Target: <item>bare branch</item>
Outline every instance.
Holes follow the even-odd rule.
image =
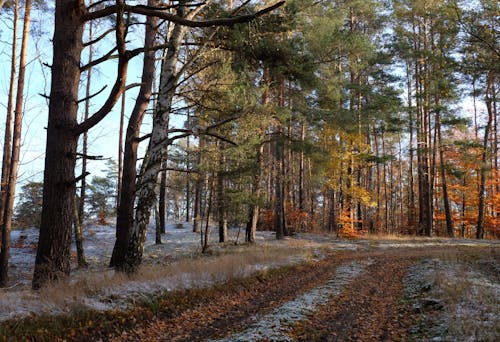
[[[92,40],[88,42],[83,43],[83,47],[86,47],[92,45],[96,43],[107,36],[109,34],[113,32],[115,30],[112,28],[110,28],[101,35],[95,39]]]
[[[219,18],[200,21],[191,20],[157,9],[151,9],[136,5],[135,6],[123,4],[122,6],[115,5],[107,7],[101,10],[90,12],[83,17],[85,21],[106,17],[119,11],[119,7],[122,7],[122,10],[132,13],[158,17],[158,18],[170,21],[174,23],[190,27],[203,27],[226,26],[236,25],[235,24],[248,22],[255,19],[280,7],[285,4],[285,1],[280,1],[273,5],[265,8],[253,14],[243,15],[231,18]]]
[[[195,173],[199,174],[200,172],[199,170],[189,169],[184,169],[169,167],[164,168],[160,169],[160,171],[172,171],[188,173]]]
[[[77,103],[80,103],[88,100],[98,95],[107,88],[107,85],[104,86],[97,92],[84,98],[77,101]]]
[[[150,138],[151,138],[152,134],[150,133],[148,134],[147,134],[143,136],[136,139],[136,141],[140,143],[141,142]]]
[[[93,156],[81,153],[76,153],[76,156],[83,159],[84,158],[88,160],[103,160],[108,159],[110,158],[105,158],[102,156]]]
[[[101,121],[112,109],[120,97],[125,88],[128,64],[129,60],[137,55],[126,50],[125,32],[126,32],[125,28],[126,24],[122,15],[118,15],[116,25],[116,43],[119,56],[116,80],[106,101],[99,110],[86,120],[76,126],[73,130],[74,135],[79,135],[93,127]],[[123,0],[117,2],[124,6]]]
[[[118,58],[117,54],[113,56],[112,54],[117,51],[117,47],[113,47],[110,51],[101,57],[85,65],[80,67],[81,72],[83,72],[105,61]]]
[[[220,140],[235,146],[237,146],[238,145],[234,142],[218,134],[209,132],[206,132],[205,135],[211,136],[216,138]]]
[[[72,186],[77,183],[83,179],[87,176],[90,175],[90,172],[85,172],[85,173],[75,178],[71,181],[66,183],[67,186]]]
[[[124,90],[126,91],[131,89],[137,87],[141,86],[143,83],[137,82],[133,83],[132,83],[128,85],[126,85]]]

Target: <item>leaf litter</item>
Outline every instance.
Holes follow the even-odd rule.
[[[372,261],[369,259],[359,261],[355,261],[338,267],[333,278],[327,282],[307,292],[302,294],[293,300],[287,302],[263,317],[255,318],[257,321],[244,331],[237,334],[231,335],[226,338],[214,341],[220,342],[239,341],[253,341],[266,339],[273,341],[292,341],[291,337],[287,334],[292,324],[298,321],[304,320],[315,312],[320,305],[324,305],[331,296],[338,295],[344,287],[354,280]]]

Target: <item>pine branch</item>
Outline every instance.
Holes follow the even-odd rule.
[[[226,26],[231,26],[240,23],[245,23],[253,20],[284,5],[286,1],[280,1],[273,5],[265,8],[253,14],[245,15],[229,18],[219,18],[202,21],[191,20],[169,13],[157,8],[153,8],[153,9],[138,5],[130,5],[122,4],[114,5],[86,14],[83,19],[87,21],[106,17],[113,14],[121,12],[121,11],[149,16],[153,16],[178,24],[190,27],[203,27]]]

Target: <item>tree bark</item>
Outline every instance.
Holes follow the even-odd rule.
[[[80,79],[80,57],[82,49],[82,39],[84,22],[82,17],[86,11],[82,0],[61,0],[56,4],[55,15],[55,29],[53,43],[53,56],[51,90],[49,105],[49,117],[48,121],[44,181],[43,204],[39,239],[33,279],[33,288],[37,289],[47,282],[68,276],[70,271],[70,256],[71,228],[74,208],[75,178],[74,174],[78,135],[73,134],[73,130],[77,125],[78,99],[78,87]]]
[[[219,141],[218,144],[218,161],[217,184],[217,208],[219,231],[219,243],[224,243],[227,239],[227,221],[225,217],[225,212],[224,189],[224,178],[223,174],[224,162],[222,154],[223,152],[223,143]]]
[[[440,113],[437,109],[435,119],[436,133],[438,141],[438,145],[440,162],[440,174],[442,183],[443,197],[446,225],[446,230],[448,237],[454,237],[454,230],[451,210],[448,191],[446,172],[445,165],[443,141],[442,142],[441,123]],[[439,101],[436,101],[436,105],[439,105]]]
[[[77,261],[78,267],[84,267],[88,266],[85,257],[83,243],[83,219],[79,215],[79,207],[78,203],[75,203],[74,218],[73,222],[74,226],[74,231],[75,243],[77,255]],[[81,202],[81,197],[80,200]]]
[[[204,176],[201,172],[197,176],[195,183],[195,193],[193,213],[193,232],[198,232],[201,228],[202,219],[203,215],[202,204],[202,200],[203,182]],[[202,159],[202,154],[204,147],[205,141],[204,137],[200,136],[199,139],[197,161],[197,165],[200,166]]]
[[[249,218],[247,222],[246,231],[246,242],[250,243],[254,243],[255,239],[260,208],[258,202],[260,200],[261,188],[260,184],[261,180],[262,170],[261,171],[262,158],[264,150],[264,146],[262,143],[257,151],[256,160],[256,168],[253,180],[252,187],[252,201],[249,207]]]
[[[491,127],[492,123],[493,115],[492,104],[492,100],[490,96],[491,87],[494,81],[494,75],[491,71],[489,72],[486,86],[485,99],[485,103],[487,108],[488,118],[484,133],[483,146],[482,156],[481,160],[480,181],[479,193],[478,216],[476,234],[476,239],[484,239],[484,223],[485,201],[485,189],[487,169],[487,160],[488,144]]]
[[[204,253],[208,252],[209,244],[210,228],[209,224],[210,220],[210,216],[212,211],[212,206],[214,187],[214,175],[212,174],[210,178],[210,183],[208,179],[208,174],[206,179],[208,192],[208,195],[206,212],[205,223],[205,227],[204,232],[202,228],[202,253]]]
[[[11,160],[12,146],[12,139],[13,121],[15,101],[15,89],[17,69],[17,31],[19,15],[19,2],[15,0],[13,18],[12,44],[11,57],[11,64],[9,90],[5,127],[4,138],[1,181],[0,188],[0,227],[3,226],[3,214],[6,203],[9,176]],[[2,240],[2,235],[0,232],[0,245]]]
[[[159,94],[153,120],[153,128],[150,142],[148,150],[149,157],[139,184],[137,186],[137,194],[138,200],[133,224],[129,239],[124,265],[126,272],[134,272],[141,263],[146,235],[150,219],[150,214],[156,199],[156,187],[158,175],[160,171],[162,161],[166,160],[165,156],[166,148],[168,144],[168,127],[173,97],[174,97],[179,76],[177,72],[177,64],[182,41],[186,31],[185,27],[178,25],[174,25],[168,41],[168,48],[161,68]],[[178,13],[183,13],[184,9],[179,7]]]
[[[82,263],[81,266],[85,266],[87,264],[85,260],[83,245],[83,233],[82,233],[84,222],[84,214],[86,198],[86,179],[85,175],[87,171],[88,135],[87,131],[83,133],[82,144],[82,162],[81,173],[83,177],[80,184],[80,197],[78,203],[78,207],[74,217],[79,221],[75,223],[75,235],[74,233],[76,244],[78,264]],[[90,114],[90,102],[91,90],[92,68],[87,69],[87,76],[85,93],[86,99],[85,101],[84,116],[83,120],[87,120]],[[91,21],[89,24],[89,41],[93,40],[93,25]],[[89,45],[89,49],[88,62],[90,63],[93,58],[93,45]]]
[[[299,159],[299,186],[298,193],[299,209],[301,212],[305,212],[306,208],[304,189],[305,180],[305,159],[304,146],[302,146]],[[301,133],[300,140],[304,145],[305,139],[305,135],[306,131],[305,120],[301,120]]]
[[[124,143],[123,169],[122,173],[119,204],[117,210],[116,239],[110,262],[110,267],[119,267],[123,266],[125,255],[127,250],[130,233],[133,224],[134,214],[134,206],[136,187],[138,151],[140,128],[151,98],[153,81],[155,72],[155,51],[148,51],[144,53],[143,66],[143,70],[141,78],[141,84],[138,96],[128,122]],[[154,17],[148,17],[146,21],[145,39],[144,46],[149,47],[154,45],[158,19]],[[148,0],[148,5],[154,6],[158,0]]]
[[[45,162],[43,203],[40,232],[32,286],[36,290],[49,281],[66,278],[70,271],[70,256],[71,234],[76,186],[75,169],[78,136],[98,124],[111,110],[118,99],[125,85],[128,62],[133,55],[125,51],[125,34],[124,21],[121,14],[116,17],[116,43],[119,51],[117,77],[109,96],[98,111],[82,123],[77,123],[78,101],[78,88],[81,72],[80,63],[83,46],[82,42],[84,23],[87,11],[83,0],[58,0],[55,9],[55,26],[53,42],[53,55],[51,89],[49,105]],[[124,0],[117,0],[118,4]]]
[[[0,286],[5,287],[8,282],[8,266],[10,254],[10,238],[11,230],[18,170],[20,154],[23,108],[26,61],[29,35],[31,7],[31,0],[26,0],[24,18],[22,39],[19,64],[19,71],[14,119],[12,142],[12,149],[7,189],[2,215],[2,233],[0,257]]]
[[[189,174],[188,174],[186,178],[186,194],[185,201],[186,199],[185,208],[185,221],[189,223],[191,216],[190,217],[191,201],[191,178]],[[186,169],[189,170],[191,166],[190,163],[190,157],[191,153],[190,148],[190,137],[189,135],[186,139]],[[189,110],[187,112],[187,129],[191,129],[190,117]]]
[[[162,170],[160,175],[159,194],[158,208],[159,212],[158,215],[159,225],[159,229],[162,234],[164,234],[166,230],[165,223],[166,225],[166,219],[165,215],[166,211],[166,196],[167,176],[167,172],[166,170]],[[166,168],[166,163],[164,165]]]
[[[275,185],[274,222],[274,228],[276,235],[276,239],[283,239],[286,233],[284,210],[284,198],[283,175],[284,169],[283,160],[282,127],[279,127],[275,135],[274,150],[275,164],[276,168],[275,173]]]

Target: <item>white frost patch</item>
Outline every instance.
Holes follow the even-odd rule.
[[[411,248],[434,247],[438,246],[445,247],[451,246],[464,247],[484,247],[494,245],[498,246],[500,245],[499,241],[464,240],[458,239],[449,239],[429,238],[428,240],[414,241],[403,242],[393,241],[386,241],[382,240],[376,242],[377,247],[382,249],[397,248]]]
[[[0,288],[0,321],[28,316],[32,314],[59,314],[81,309],[107,310],[117,308],[126,308],[138,299],[164,291],[211,285],[231,278],[247,276],[257,271],[308,261],[310,254],[316,254],[314,248],[304,248],[303,252],[297,251],[278,260],[262,257],[260,261],[242,262],[240,257],[237,264],[222,270],[212,267],[212,271],[202,272],[195,268],[179,272],[175,270],[170,274],[151,278],[134,280],[124,280],[114,283],[115,271],[108,267],[115,240],[115,229],[110,221],[110,226],[88,225],[84,230],[84,251],[89,267],[84,269],[73,269],[69,284],[55,295],[51,293],[31,291],[31,282],[38,238],[38,229],[30,228],[12,231],[12,243],[9,274],[12,281],[8,288]],[[143,265],[169,265],[179,260],[189,259],[200,254],[200,233],[192,233],[192,225],[188,223],[171,223],[167,225],[166,233],[162,235],[162,245],[155,245],[155,231],[153,221],[148,231],[143,260]],[[225,253],[226,248],[236,254],[245,250],[232,247],[237,238],[241,244],[244,238],[244,230],[232,229],[228,230],[228,242],[224,247],[218,243],[218,231],[212,228],[209,239],[211,251]],[[276,241],[274,232],[257,232],[256,245],[264,249],[283,248],[295,240]],[[72,259],[77,255],[73,244],[72,249]],[[107,288],[102,288],[101,283],[110,284]]]
[[[247,330],[217,341],[254,341],[258,340],[281,341],[293,341],[287,334],[291,325],[295,322],[305,320],[310,315],[321,305],[326,303],[330,296],[338,295],[344,287],[353,281],[372,261],[370,259],[358,262],[354,262],[338,267],[335,274],[334,278],[323,285],[317,287],[299,296],[294,300],[286,303],[261,318],[254,324],[250,326]]]
[[[489,279],[482,273],[456,261],[432,259],[422,262],[412,267],[405,278],[406,291],[413,303],[414,308],[417,312],[421,312],[424,317],[424,326],[418,326],[413,329],[416,338],[437,341],[500,341],[500,284]],[[438,310],[439,316],[434,315],[433,309],[425,308],[421,303],[429,298],[439,302],[444,306]]]
[[[334,235],[303,233],[297,234],[293,237],[277,241],[273,232],[267,231],[257,231],[256,246],[264,251],[279,248],[292,248],[296,252],[290,253],[283,251],[284,258],[277,260],[263,257],[260,261],[249,261],[235,258],[237,263],[223,272],[201,272],[188,268],[183,271],[173,271],[170,275],[145,278],[134,281],[127,279],[116,282],[115,272],[108,267],[115,240],[114,220],[110,219],[109,224],[104,226],[87,224],[84,229],[84,250],[89,267],[84,269],[72,269],[69,285],[54,293],[32,292],[31,286],[39,229],[30,228],[12,231],[12,244],[9,269],[10,285],[6,288],[0,289],[0,321],[17,317],[25,317],[31,314],[55,314],[83,308],[93,308],[99,310],[118,308],[131,304],[138,293],[153,295],[156,292],[212,284],[234,277],[242,277],[257,271],[305,261],[321,260],[330,251],[360,251],[372,248],[420,247],[429,245],[433,239],[404,243],[387,241],[373,242],[365,240],[337,240]],[[154,222],[151,222],[145,246],[143,264],[162,267],[200,254],[200,233],[193,233],[191,224],[185,222],[181,224],[172,222],[167,225],[166,234],[162,235],[163,244],[156,246]],[[246,249],[234,246],[235,241],[240,245],[244,239],[244,229],[228,229],[228,244],[219,245],[217,229],[211,229],[209,241],[211,251],[217,254],[233,253],[237,255]],[[486,243],[473,240],[443,239],[438,243],[444,246],[459,245],[482,246]],[[76,253],[73,245],[72,250],[72,265],[76,266]],[[489,245],[500,246],[500,242],[488,241]],[[100,284],[108,284],[104,289]]]

